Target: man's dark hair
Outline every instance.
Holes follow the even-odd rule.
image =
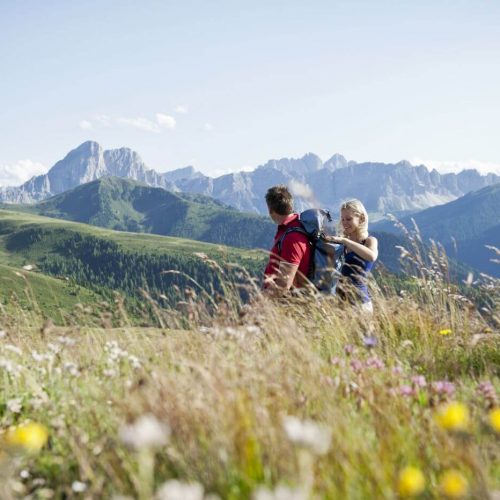
[[[279,215],[290,215],[293,211],[293,196],[285,185],[277,185],[268,189],[265,198],[269,209]]]

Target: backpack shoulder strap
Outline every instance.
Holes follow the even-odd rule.
[[[296,232],[303,234],[308,237],[310,236],[308,234],[303,227],[299,226],[293,226],[295,227],[288,228],[283,234],[278,241],[277,244],[278,255],[281,255],[282,248],[283,242],[286,236],[291,233]]]

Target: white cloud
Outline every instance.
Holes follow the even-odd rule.
[[[121,126],[132,127],[144,131],[154,133],[160,133],[162,128],[171,129],[175,128],[176,124],[176,120],[171,116],[161,113],[156,113],[155,120],[143,117],[125,117],[127,116],[114,117],[103,114],[94,116],[94,121],[101,126],[106,127]],[[92,123],[87,120],[81,120],[80,125],[81,129],[89,130],[93,127]]]
[[[217,177],[229,174],[244,172],[250,172],[255,170],[255,166],[244,165],[240,167],[219,167],[211,169],[206,175],[213,177]]]
[[[157,113],[156,116],[156,120],[159,125],[166,128],[171,129],[175,128],[176,124],[176,119],[171,116],[161,113]]]
[[[47,173],[47,168],[41,163],[27,159],[25,160],[21,160],[13,164],[0,166],[0,186],[17,186],[22,184],[34,176]]]
[[[204,130],[208,131],[210,131],[208,132],[213,131],[213,126],[212,124],[207,122],[207,123],[204,124]]]
[[[112,124],[112,119],[108,115],[102,114],[101,115],[97,115],[95,118],[95,120],[103,126],[108,127],[110,127]]]
[[[123,117],[119,117],[114,120],[118,125],[128,126],[149,132],[158,133],[160,132],[160,128],[157,124],[152,121],[142,117],[131,118]]]
[[[310,200],[314,199],[314,195],[312,190],[309,185],[300,182],[292,179],[289,184],[290,189],[293,195],[301,197],[305,199]]]
[[[500,174],[500,163],[486,162],[472,159],[466,161],[432,160],[428,160],[416,157],[409,161],[414,165],[424,165],[430,169],[435,169],[441,173],[457,173],[466,169],[476,169],[482,174],[493,173]]]
[[[182,105],[177,105],[175,109],[175,112],[180,114],[184,114],[188,113],[188,108]]]
[[[86,120],[81,120],[79,124],[80,128],[84,130],[91,130],[93,127],[92,123],[90,121]]]

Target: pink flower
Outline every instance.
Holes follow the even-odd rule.
[[[352,359],[350,363],[351,368],[356,372],[360,372],[363,368],[363,364],[360,360],[356,359]]]
[[[413,396],[415,395],[415,391],[413,387],[409,385],[405,384],[400,387],[400,394],[404,396]]]
[[[455,390],[455,385],[452,383],[448,381],[437,381],[432,384],[432,388],[435,393],[442,395],[450,396],[454,394]]]
[[[385,366],[384,362],[379,358],[375,356],[368,359],[367,359],[366,363],[366,367],[371,368],[379,369],[383,369]]]
[[[346,344],[344,348],[344,350],[347,355],[351,355],[352,354],[354,350],[354,346],[351,344]]]
[[[415,387],[419,387],[421,388],[426,387],[426,380],[424,376],[420,375],[416,375],[411,378],[411,380]]]

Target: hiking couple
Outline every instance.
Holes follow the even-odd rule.
[[[277,185],[269,189],[266,194],[266,201],[270,217],[278,226],[268,263],[265,270],[264,288],[267,294],[280,295],[289,290],[308,286],[312,282],[321,291],[335,292],[340,298],[359,305],[365,312],[373,312],[373,307],[367,285],[367,276],[378,256],[378,243],[376,238],[368,235],[368,215],[362,203],[355,199],[343,203],[340,208],[340,236],[327,236],[323,234],[322,218],[329,218],[329,214],[325,211],[315,209],[306,211],[299,215],[293,211],[293,196],[285,185]],[[339,277],[338,284],[335,275],[335,268]],[[323,277],[317,276],[322,272]]]

